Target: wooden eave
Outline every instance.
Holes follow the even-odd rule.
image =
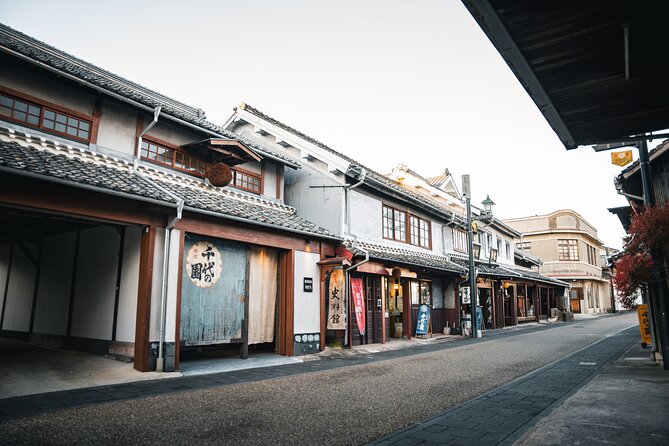
[[[206,158],[214,158],[218,161],[221,161],[231,166],[245,163],[251,161],[261,162],[262,157],[252,150],[240,142],[235,140],[219,138],[210,138],[203,140],[182,145],[183,150],[194,152]],[[211,152],[215,152],[216,156],[212,156]]]

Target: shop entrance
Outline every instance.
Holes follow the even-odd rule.
[[[483,324],[482,329],[489,329],[493,327],[492,314],[492,290],[489,288],[478,288],[479,296],[479,304],[482,308],[482,320]]]
[[[504,310],[504,326],[509,326],[514,325],[514,303],[515,299],[513,286],[508,286],[508,288],[503,288]]]
[[[582,288],[576,288],[569,291],[570,303],[571,313],[581,313],[581,308]]]
[[[184,259],[182,267],[181,306],[179,340],[182,359],[215,355],[225,356],[231,354],[230,347],[242,347],[249,344],[251,350],[276,351],[277,330],[278,280],[279,263],[277,250],[208,237],[187,234],[184,244]]]
[[[10,386],[1,386],[0,397],[21,394],[21,386],[12,386],[12,376],[25,383],[47,389],[58,390],[75,376],[82,380],[90,375],[89,364],[99,361],[102,370],[106,362],[112,370],[120,364],[82,354],[69,353],[65,350],[112,356],[129,362],[134,356],[141,227],[36,210],[0,207],[0,356],[0,374]],[[90,377],[92,383],[98,377]]]
[[[403,331],[404,314],[403,293],[402,286],[399,278],[387,278],[388,283],[386,299],[386,308],[389,315],[388,320],[389,336],[393,338],[401,338],[405,335]]]

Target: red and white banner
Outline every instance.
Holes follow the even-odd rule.
[[[365,318],[366,314],[364,290],[362,280],[362,278],[350,278],[351,292],[351,296],[353,303],[360,335],[364,335],[366,323]]]

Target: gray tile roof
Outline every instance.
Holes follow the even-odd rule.
[[[27,174],[46,181],[59,181],[78,188],[91,188],[102,193],[120,194],[131,199],[151,199],[172,207],[178,202],[178,198],[184,199],[186,208],[195,212],[207,211],[223,218],[238,220],[286,231],[331,239],[338,239],[326,230],[298,216],[292,207],[272,202],[230,189],[219,189],[205,184],[202,180],[188,178],[141,166],[137,174],[127,162],[84,150],[63,146],[59,147],[42,142],[45,146],[24,145],[0,140],[0,170],[1,174]]]
[[[365,183],[378,190],[400,196],[416,205],[439,215],[443,218],[450,218],[453,216],[454,221],[461,226],[467,224],[462,218],[456,215],[448,208],[435,200],[412,191],[393,180],[365,166],[351,158],[331,148],[325,144],[269,116],[248,104],[244,103],[242,109],[248,112],[323,149],[332,153],[351,164],[346,174],[347,174],[359,180],[362,178],[362,170],[366,170]]]
[[[202,110],[173,99],[94,65],[4,25],[0,23],[0,47],[55,70],[76,78],[108,92],[152,108],[162,106],[161,112],[188,123],[199,127],[204,130],[232,140],[237,140],[253,150],[295,168],[299,167],[299,163],[291,158],[271,149],[239,136],[212,123],[207,121]]]
[[[475,260],[475,265],[479,275],[485,277],[514,280],[521,279],[540,282],[565,287],[570,286],[566,283],[530,270],[520,269],[510,266],[493,263],[481,262]],[[452,256],[450,260],[468,270],[469,266],[468,258],[456,256]]]
[[[457,274],[466,274],[466,269],[450,261],[448,257],[434,254],[430,252],[399,248],[394,246],[385,245],[366,242],[346,240],[344,244],[348,250],[352,252],[357,256],[364,256],[367,250],[371,259],[405,265],[417,266]]]
[[[98,189],[102,192],[117,192],[173,204],[178,201],[155,186],[149,185],[129,169],[118,169],[88,161],[76,156],[70,156],[76,149],[65,151],[59,153],[47,150],[39,150],[32,146],[26,147],[14,142],[0,141],[0,170],[5,174],[11,173],[15,174],[26,173],[40,176],[47,180],[59,180],[77,187],[89,186]]]

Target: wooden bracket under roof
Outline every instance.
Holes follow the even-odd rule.
[[[245,163],[251,161],[261,161],[262,157],[255,152],[238,141],[230,139],[218,138],[210,138],[203,140],[182,145],[181,147],[185,150],[195,153],[201,157],[211,161],[221,161],[228,165],[232,166]]]

